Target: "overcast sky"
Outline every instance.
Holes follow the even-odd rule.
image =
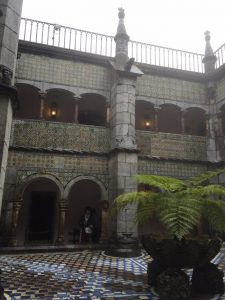
[[[204,32],[208,29],[211,33],[211,43],[214,50],[215,50],[225,43],[225,23],[224,19],[225,5],[225,0],[124,0],[27,0],[23,0],[23,7],[22,16],[29,18],[96,32],[111,35],[115,35],[118,22],[118,7],[122,6],[125,10],[125,23],[130,39],[151,44],[195,52],[200,53],[204,53],[205,44],[204,39]]]

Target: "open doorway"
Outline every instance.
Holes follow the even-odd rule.
[[[53,238],[53,219],[55,212],[56,193],[51,192],[32,192],[31,195],[30,203],[29,220],[28,225],[27,240],[30,242],[51,242]]]

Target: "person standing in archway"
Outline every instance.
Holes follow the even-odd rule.
[[[79,222],[80,230],[80,243],[93,243],[94,239],[94,235],[96,230],[96,218],[94,214],[93,215],[92,210],[90,207],[86,207],[82,216]]]

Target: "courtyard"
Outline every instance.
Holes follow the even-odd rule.
[[[9,254],[0,256],[0,267],[2,271],[2,284],[5,289],[7,300],[37,299],[67,300],[72,299],[95,300],[106,299],[110,300],[117,299],[142,299],[155,300],[159,299],[153,289],[149,289],[147,282],[147,263],[151,258],[144,253],[140,257],[129,258],[113,257],[105,255],[104,251],[96,250],[81,250],[83,251],[69,252],[22,254]],[[225,272],[225,247],[217,256],[214,260]],[[225,296],[214,295],[213,297],[194,298],[203,300],[204,299],[220,300],[225,299]]]

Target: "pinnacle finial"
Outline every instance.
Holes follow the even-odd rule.
[[[119,19],[123,19],[125,17],[125,13],[123,8],[121,7],[117,9],[119,10],[119,11],[118,15]]]
[[[203,59],[203,63],[205,64],[205,73],[209,73],[214,71],[215,69],[216,56],[215,56],[212,48],[211,45],[210,41],[211,37],[210,35],[210,31],[206,30],[204,34],[205,34],[205,39],[206,43],[205,50],[205,55]]]
[[[210,31],[206,30],[204,34],[205,34],[206,47],[205,48],[205,57],[209,56],[213,56],[214,55],[210,42],[211,37],[210,35]]]
[[[125,24],[124,26],[124,21],[125,13],[123,8],[121,7],[117,10],[119,10],[118,16],[119,18],[119,22],[116,35],[114,39],[116,43],[116,61],[118,64],[125,65],[125,63],[129,60],[128,55],[128,45],[129,37],[126,31]]]

